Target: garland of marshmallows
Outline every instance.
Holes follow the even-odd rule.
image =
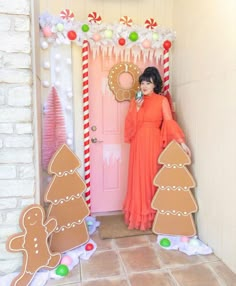
[[[94,12],[88,14],[88,21],[80,22],[75,21],[73,12],[67,9],[60,12],[60,17],[53,16],[47,13],[43,13],[39,19],[41,31],[41,49],[47,49],[50,43],[57,45],[75,43],[82,47],[82,62],[83,84],[83,104],[84,136],[84,153],[85,175],[85,181],[87,188],[85,192],[85,198],[89,208],[91,208],[90,193],[90,154],[89,115],[89,102],[88,61],[89,50],[93,51],[95,55],[101,47],[103,56],[107,52],[111,55],[112,49],[116,56],[125,54],[127,60],[128,50],[135,60],[142,53],[146,57],[148,52],[149,56],[157,57],[156,50],[162,48],[164,57],[164,94],[168,95],[169,85],[169,51],[176,34],[167,29],[159,27],[156,21],[151,18],[146,20],[143,27],[135,26],[131,18],[127,16],[121,17],[119,23],[114,25],[108,24],[102,24],[102,20],[101,16]],[[125,64],[125,72],[127,66]]]
[[[118,23],[114,24],[104,24],[100,15],[96,12],[89,13],[86,21],[76,21],[74,14],[71,10],[66,9],[61,12],[59,16],[53,16],[46,12],[40,15],[39,21],[41,30],[41,48],[46,49],[49,44],[69,44],[72,42],[82,47],[85,40],[88,41],[90,49],[98,51],[100,47],[104,53],[108,52],[111,47],[116,54],[129,50],[133,56],[141,52],[146,52],[148,51],[153,54],[157,49],[162,48],[166,44],[170,46],[172,41],[176,38],[175,33],[169,29],[159,26],[156,21],[152,18],[147,19],[142,26],[135,25],[130,17],[126,16],[121,17]]]

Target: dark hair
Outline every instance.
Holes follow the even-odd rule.
[[[140,75],[139,79],[139,83],[140,85],[142,81],[152,82],[154,85],[154,92],[158,94],[162,91],[163,85],[163,83],[159,72],[157,68],[155,67],[147,67],[141,75]]]

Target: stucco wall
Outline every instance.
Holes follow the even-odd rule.
[[[188,143],[192,149],[193,157],[192,169],[197,182],[197,187],[195,192],[199,206],[199,211],[197,215],[198,232],[201,239],[210,244],[216,254],[236,273],[236,225],[235,221],[236,213],[235,203],[236,199],[235,185],[236,131],[235,125],[236,119],[236,52],[236,39],[235,34],[236,20],[235,16],[236,6],[236,1],[218,1],[212,0],[206,1],[180,0],[174,1],[173,18],[173,25],[177,33],[177,39],[174,45],[173,53],[172,86],[177,108],[178,119],[186,132]]]

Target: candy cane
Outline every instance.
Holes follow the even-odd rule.
[[[169,91],[169,54],[169,48],[171,47],[171,43],[169,41],[165,41],[163,45],[164,48],[163,57],[164,72],[163,79],[163,92],[166,97],[168,100],[172,114],[173,118],[176,119],[176,117],[175,112],[171,95]]]
[[[82,66],[83,88],[83,112],[84,134],[84,159],[85,177],[85,181],[87,188],[85,194],[85,199],[89,208],[91,208],[90,193],[90,146],[89,125],[89,98],[88,93],[89,89],[88,84],[88,54],[89,48],[88,41],[84,39],[82,49]]]

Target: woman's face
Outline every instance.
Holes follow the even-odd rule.
[[[149,95],[153,93],[154,91],[154,87],[155,87],[152,81],[153,80],[149,80],[152,82],[146,81],[142,81],[140,85],[141,90],[144,95]]]

